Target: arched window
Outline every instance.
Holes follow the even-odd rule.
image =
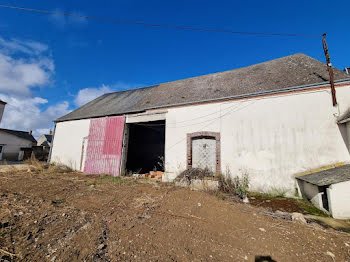
[[[220,133],[214,132],[196,132],[194,133],[187,134],[187,168],[208,168],[215,173],[221,173],[220,137]]]

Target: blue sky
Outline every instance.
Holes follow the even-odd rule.
[[[40,14],[0,8],[0,98],[8,102],[1,127],[26,130],[33,129],[37,136],[51,128],[53,120],[102,93],[149,85],[241,67],[300,52],[324,61],[321,38],[251,36],[201,32],[182,31],[112,23]],[[0,1],[0,3],[38,9],[75,13],[85,15],[175,25],[216,28],[239,31],[315,34],[327,33],[329,47],[333,65],[342,69],[346,66],[350,66],[350,32],[348,18],[350,7],[350,1],[298,1],[156,1],[123,0],[97,1],[67,1],[63,0],[37,1]]]

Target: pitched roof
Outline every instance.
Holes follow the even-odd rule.
[[[18,137],[24,139],[28,140],[34,143],[37,143],[36,139],[27,131],[22,131],[6,129],[0,128],[0,131],[6,132],[7,133]]]
[[[287,88],[313,84],[325,83],[330,80],[326,64],[312,58],[303,54],[295,54],[289,56],[242,68],[165,83],[148,87],[105,94],[81,107],[56,120],[58,122],[63,121],[122,114],[134,112],[141,112],[147,109],[190,103],[199,103],[205,101],[228,97],[239,96],[264,92],[272,92]],[[350,76],[338,69],[334,69],[335,80],[346,79],[350,79]]]
[[[47,134],[44,135],[46,139],[50,144],[52,141],[52,135]]]
[[[350,121],[350,109],[348,109],[344,114],[339,117],[337,121],[338,121],[339,124],[345,123]]]
[[[298,177],[296,178],[305,181],[318,186],[324,186],[338,183],[348,181],[350,180],[350,165],[344,165],[344,166],[332,168],[330,169],[307,175]]]
[[[49,146],[50,144],[51,142],[52,144],[52,135],[48,134],[44,134],[39,138],[38,142],[38,146]],[[45,140],[44,140],[41,142],[40,142],[42,138],[45,138]]]

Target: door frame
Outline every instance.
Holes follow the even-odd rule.
[[[205,138],[214,139],[216,142],[216,172],[217,174],[221,173],[221,145],[220,140],[221,142],[221,136],[219,132],[200,131],[202,132],[187,133],[187,168],[192,168],[192,141],[195,139]]]
[[[1,149],[0,152],[0,160],[2,160],[3,152],[4,152],[5,144],[0,144]]]

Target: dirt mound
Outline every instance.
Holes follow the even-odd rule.
[[[272,218],[261,214],[257,207],[220,200],[214,195],[182,188],[143,179],[126,179],[89,176],[75,173],[65,174],[26,173],[22,171],[10,174],[0,173],[0,260],[15,261],[245,261],[252,261],[259,256],[266,256],[278,261],[332,261],[330,254],[334,255],[336,261],[345,261],[350,259],[350,234],[332,231]]]

